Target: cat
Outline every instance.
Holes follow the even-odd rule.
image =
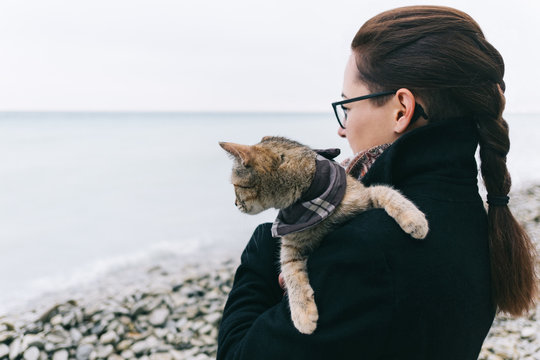
[[[370,208],[383,208],[399,225],[405,232],[418,239],[424,239],[428,231],[428,223],[423,213],[416,206],[397,191],[388,186],[373,186],[367,187],[344,171],[338,164],[323,157],[324,151],[318,153],[310,148],[295,141],[282,137],[266,136],[257,144],[251,146],[224,142],[218,144],[232,156],[234,160],[231,180],[234,187],[236,199],[235,204],[240,211],[249,214],[256,214],[271,207],[281,210],[272,228],[273,237],[281,236],[280,259],[281,270],[286,287],[293,325],[303,334],[312,334],[317,326],[318,312],[314,299],[314,293],[310,285],[307,270],[307,257],[319,244],[326,234],[358,213]],[[315,201],[311,199],[314,194],[314,183],[327,182],[329,178],[337,179],[342,175],[342,198],[336,197],[338,204],[330,205],[324,199]],[[300,209],[316,218],[315,224],[311,221],[300,225],[298,230],[285,222],[286,218],[300,219],[290,209]],[[305,209],[315,205],[311,214]],[[311,197],[305,195],[311,192]],[[332,201],[332,196],[327,198]]]

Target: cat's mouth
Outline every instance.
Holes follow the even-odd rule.
[[[236,207],[242,212],[249,214],[257,214],[266,209],[257,202],[253,202],[247,203],[243,200],[239,198],[238,197],[235,201],[235,203]]]
[[[235,206],[240,210],[243,212],[247,212],[247,209],[245,203],[237,198],[235,201]]]
[[[250,186],[238,184],[233,184],[234,187],[242,188],[243,189],[247,189],[252,188],[255,186]]]

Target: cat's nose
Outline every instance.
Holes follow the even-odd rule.
[[[238,202],[239,201],[235,200],[235,206],[238,207]]]

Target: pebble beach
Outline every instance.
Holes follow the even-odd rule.
[[[191,262],[172,259],[157,264],[125,269],[107,275],[91,284],[54,293],[45,294],[40,298],[0,316],[0,360],[36,360],[141,359],[150,360],[215,359],[217,348],[217,332],[226,298],[231,288],[235,269],[238,265],[240,254],[234,259],[219,259]],[[500,313],[496,318],[480,354],[480,360],[501,360],[505,359],[540,360],[540,305],[525,318],[512,318]],[[516,216],[526,227],[540,251],[540,185],[526,186],[511,194],[511,205]]]

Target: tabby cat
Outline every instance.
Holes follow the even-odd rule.
[[[399,225],[405,232],[418,239],[424,238],[428,231],[428,224],[424,215],[416,206],[397,191],[387,186],[376,186],[366,187],[360,182],[349,175],[336,163],[327,159],[328,152],[321,151],[317,152],[297,142],[281,137],[272,137],[266,136],[260,143],[250,146],[224,142],[219,142],[220,146],[233,156],[234,162],[231,180],[234,187],[236,198],[236,206],[244,213],[255,214],[270,208],[281,209],[272,229],[273,237],[281,237],[280,259],[281,269],[287,291],[292,320],[295,326],[301,333],[310,334],[317,328],[318,312],[314,299],[314,293],[309,283],[306,264],[308,255],[333,228],[362,211],[371,208],[383,208]]]

